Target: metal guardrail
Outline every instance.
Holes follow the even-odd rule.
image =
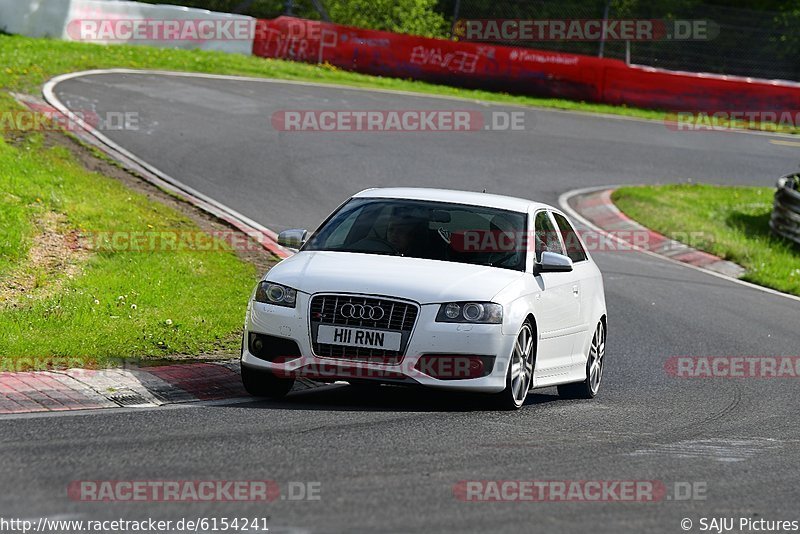
[[[776,193],[775,193],[773,210],[769,224],[774,233],[800,244],[800,172],[782,177],[778,180]]]

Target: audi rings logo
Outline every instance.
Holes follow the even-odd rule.
[[[378,321],[385,317],[385,311],[379,306],[375,306],[347,303],[340,308],[340,312],[341,316],[350,319],[359,319],[366,320],[366,319]]]

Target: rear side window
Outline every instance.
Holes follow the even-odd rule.
[[[557,231],[553,226],[551,219],[546,211],[541,211],[536,214],[534,225],[535,227],[535,245],[536,261],[541,262],[541,254],[546,251],[560,254],[564,254]]]
[[[564,216],[557,213],[553,213],[566,248],[567,256],[574,262],[579,262],[587,259],[586,252],[581,244],[577,233],[569,222]]]

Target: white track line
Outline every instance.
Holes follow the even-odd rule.
[[[280,249],[276,242],[277,236],[275,232],[228,206],[208,196],[180,181],[124,148],[85,122],[71,111],[55,94],[55,87],[61,82],[88,75],[114,73],[116,71],[89,71],[58,76],[48,81],[43,88],[43,94],[46,101],[55,108],[73,121],[101,143],[137,164],[177,190],[200,200],[226,215],[262,234],[275,243],[270,249],[275,248]],[[114,154],[108,154],[118,161]],[[198,203],[192,202],[196,207]],[[124,160],[119,162],[125,164]]]
[[[209,406],[219,406],[243,404],[257,402],[265,400],[253,397],[230,397],[232,398],[203,401],[188,401],[179,403],[163,404],[159,406],[133,407],[124,407],[92,408],[61,411],[51,411],[25,412],[0,415],[0,421],[10,420],[52,418],[71,417],[93,415],[116,415],[126,413],[138,413],[152,411],[160,411]]]
[[[194,78],[217,80],[238,81],[279,84],[338,89],[424,98],[455,101],[468,102],[488,106],[497,106],[600,118],[615,120],[664,125],[664,120],[650,119],[608,113],[577,110],[572,110],[538,106],[534,104],[505,103],[464,96],[430,94],[419,92],[394,89],[361,87],[342,84],[268,78],[200,73],[153,70],[143,70],[120,68],[115,69],[99,69],[83,71],[59,76],[46,83],[45,90],[49,87],[52,95],[52,88],[60,82],[80,77],[96,75],[117,74],[148,75]],[[783,138],[798,140],[800,136],[793,134],[733,128],[712,133],[735,133]],[[669,111],[664,111],[665,116]],[[45,92],[45,97],[49,100]]]
[[[330,88],[449,100],[466,101],[493,106],[515,107],[553,112],[576,114],[619,120],[626,120],[653,124],[658,121],[607,114],[554,109],[486,101],[461,97],[442,95],[432,95],[407,91],[355,87],[344,85],[278,79],[152,70],[118,69],[99,69],[66,74],[53,78],[44,85],[43,93],[47,102],[79,124],[104,144],[129,158],[166,182],[204,201],[253,228],[274,239],[276,233],[227,206],[203,194],[172,177],[128,151],[101,133],[96,131],[71,112],[55,95],[55,86],[64,81],[88,76],[114,74],[152,75],[280,84]],[[800,297],[790,295],[672,259],[638,247],[624,241],[599,228],[576,212],[567,202],[571,197],[604,189],[611,189],[619,186],[600,186],[569,191],[559,196],[559,205],[565,211],[588,227],[618,242],[648,255],[742,285],[746,287],[800,302]],[[730,132],[797,139],[797,135],[771,133],[747,130],[727,130]]]
[[[96,415],[116,415],[126,413],[138,413],[156,411],[176,410],[203,407],[223,407],[266,402],[272,404],[272,409],[278,410],[287,409],[293,409],[292,398],[297,398],[313,390],[314,394],[341,388],[344,383],[338,382],[330,384],[325,383],[312,388],[292,392],[288,400],[275,400],[250,396],[242,397],[232,397],[224,399],[184,401],[164,404],[157,406],[135,407],[124,407],[92,408],[62,411],[50,411],[26,412],[0,415],[0,421],[11,420],[70,417]]]
[[[788,294],[769,288],[764,287],[697,266],[679,261],[656,253],[628,242],[608,232],[597,226],[584,217],[569,205],[568,201],[573,197],[598,191],[619,188],[619,185],[609,185],[607,186],[591,187],[573,190],[560,195],[558,202],[561,209],[586,226],[618,243],[629,247],[637,251],[662,260],[720,278],[753,289],[799,302],[800,297]]]

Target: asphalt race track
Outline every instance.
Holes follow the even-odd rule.
[[[681,532],[681,520],[717,517],[798,520],[797,485],[800,451],[797,379],[682,379],[669,376],[663,366],[670,356],[757,355],[800,355],[800,303],[631,251],[593,253],[604,273],[610,321],[606,368],[600,396],[592,401],[560,401],[553,387],[535,392],[519,413],[487,412],[474,399],[392,388],[371,391],[336,385],[296,394],[281,402],[259,402],[87,413],[58,417],[24,417],[2,420],[0,478],[6,483],[0,499],[0,516],[84,518],[269,517],[270,531],[317,532],[507,531],[568,532]],[[58,84],[56,93],[72,110],[139,112],[139,131],[106,132],[107,136],[166,173],[276,231],[296,226],[311,227],[350,195],[366,187],[406,185],[445,187],[510,194],[552,203],[565,191],[594,185],[699,181],[726,184],[773,185],[779,175],[797,169],[800,147],[770,142],[778,137],[750,134],[670,131],[665,124],[527,109],[524,131],[445,133],[305,133],[275,131],[269,121],[274,111],[306,109],[466,109],[511,111],[515,108],[411,96],[285,84],[159,76],[113,74],[79,78]],[[305,502],[279,500],[272,503],[85,503],[68,500],[65,489],[72,480],[276,480],[283,488],[291,481],[321,482],[321,500]],[[672,494],[675,482],[706,484],[705,499],[628,503],[461,502],[452,490],[460,480],[660,480]]]

